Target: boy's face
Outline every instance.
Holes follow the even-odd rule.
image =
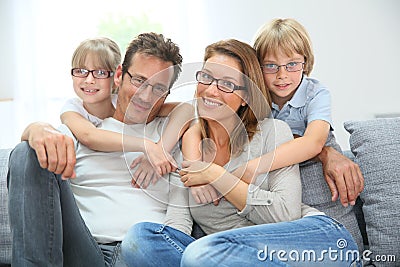
[[[122,74],[122,66],[118,67],[114,78],[114,82],[119,88],[116,111],[113,118],[128,124],[145,123],[152,121],[158,114],[160,109],[166,98],[167,93],[161,96],[154,94],[154,88],[164,87],[169,88],[173,74],[172,62],[166,62],[159,58],[140,53],[138,53],[133,56],[131,64],[127,70],[129,73]],[[132,84],[130,74],[133,78],[143,82],[143,86],[136,86]],[[159,87],[154,87],[155,85]]]
[[[263,72],[265,84],[271,94],[272,100],[273,102],[281,107],[288,101],[292,98],[295,92],[301,81],[303,73],[302,69],[292,72],[286,70],[285,66],[280,66],[277,73],[267,73]],[[264,67],[265,64],[285,65],[289,63],[295,62],[299,62],[304,63],[304,56],[299,54],[295,53],[290,57],[281,51],[277,51],[279,52],[275,55],[268,54],[267,53],[262,63]]]
[[[94,78],[93,73],[89,73],[87,77],[78,77],[72,76],[74,90],[77,96],[82,99],[83,102],[87,104],[104,104],[104,106],[108,106],[111,101],[111,94],[113,83],[113,77],[111,76],[107,78]],[[94,70],[115,71],[97,67],[95,59],[94,55],[90,54],[86,57],[84,66],[81,68],[88,70]]]

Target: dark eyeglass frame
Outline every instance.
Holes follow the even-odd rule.
[[[157,96],[160,97],[162,97],[168,95],[170,91],[169,88],[163,85],[161,86],[166,88],[165,89],[157,91],[157,86],[161,87],[160,86],[159,84],[155,84],[153,85],[148,82],[143,78],[135,76],[134,76],[128,71],[126,71],[126,72],[130,78],[130,83],[137,88],[145,89],[147,86],[151,86],[152,88],[152,93]],[[142,79],[144,80],[143,82],[139,82],[138,79]]]
[[[75,77],[82,78],[87,78],[90,72],[94,78],[101,79],[106,79],[114,75],[114,72],[112,71],[99,69],[93,70],[89,70],[82,68],[72,68],[71,71],[71,75]],[[85,71],[86,73],[82,75],[75,75],[77,74],[73,72],[76,70],[78,70]],[[107,73],[107,76],[103,77],[98,76],[98,74],[96,73],[101,72],[99,71]]]
[[[200,70],[196,72],[196,78],[197,82],[202,84],[205,85],[211,85],[215,80],[216,82],[216,87],[221,91],[227,93],[232,93],[237,90],[246,90],[248,89],[244,86],[240,86],[230,81],[223,79],[217,79],[215,78],[211,75],[206,72]],[[201,78],[203,74],[209,76],[210,80],[209,82],[204,82],[206,81],[201,80]],[[231,88],[227,88],[226,85],[219,84],[221,83],[219,82],[223,82],[232,84],[233,87]]]
[[[280,68],[283,67],[285,67],[285,70],[289,72],[296,72],[304,69],[305,62],[290,62],[288,63],[283,65],[271,64],[264,64],[262,65],[262,69],[263,73],[268,74],[273,74],[278,73]],[[266,71],[266,65],[273,65],[274,67],[274,71]],[[293,70],[289,69],[292,67],[297,67],[299,63],[301,67],[301,68]],[[290,64],[297,64],[294,66],[290,66]],[[270,67],[269,69],[271,69]]]

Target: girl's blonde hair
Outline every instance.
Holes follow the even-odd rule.
[[[108,38],[104,37],[99,37],[97,38],[87,39],[81,42],[79,46],[75,50],[72,57],[72,68],[81,68],[85,67],[85,61],[87,56],[91,54],[97,55],[94,57],[97,62],[95,62],[95,67],[100,69],[104,69],[115,72],[116,68],[121,62],[121,55],[120,50],[118,46],[115,42]]]
[[[261,64],[267,53],[276,56],[279,51],[281,51],[290,57],[295,53],[305,56],[305,64],[303,72],[308,77],[312,71],[314,63],[314,57],[311,40],[305,28],[300,23],[293,19],[288,18],[286,19],[275,19],[262,26],[256,35],[254,43],[254,47],[256,50],[258,59],[259,59]]]
[[[241,67],[241,71],[245,77],[244,82],[246,89],[246,101],[247,105],[240,107],[237,112],[238,117],[242,120],[242,125],[246,131],[246,134],[243,134],[242,127],[238,126],[231,134],[230,147],[233,154],[240,152],[245,144],[252,139],[257,130],[258,122],[269,116],[270,112],[271,98],[269,93],[265,86],[260,64],[259,63],[255,51],[250,45],[234,39],[230,39],[217,42],[207,46],[205,50],[204,61],[205,62],[211,57],[215,55],[227,55],[237,60]],[[210,137],[206,120],[199,118],[202,134],[202,140]]]

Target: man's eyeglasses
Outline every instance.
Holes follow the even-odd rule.
[[[81,68],[74,68],[72,69],[71,70],[71,75],[75,77],[83,78],[88,77],[89,73],[93,73],[92,74],[94,78],[103,79],[109,78],[109,77],[114,75],[114,73],[113,71],[101,70],[89,70]]]
[[[169,90],[167,86],[160,84],[153,84],[153,85],[147,82],[147,80],[139,76],[134,76],[127,71],[127,73],[130,77],[130,83],[134,86],[138,88],[141,87],[141,89],[144,89],[148,87],[146,86],[151,86],[152,88],[152,93],[155,95],[160,97],[165,95],[169,93]]]
[[[218,89],[224,92],[228,93],[232,93],[236,90],[246,90],[246,87],[237,85],[234,83],[230,81],[222,79],[217,79],[205,72],[201,71],[197,71],[196,74],[196,80],[200,83],[206,85],[210,85],[215,81],[216,81],[216,85]]]
[[[278,72],[281,67],[285,67],[286,71],[290,72],[294,72],[299,71],[303,69],[305,63],[303,62],[290,62],[284,65],[270,64],[266,64],[262,65],[262,69],[265,74],[273,74]]]

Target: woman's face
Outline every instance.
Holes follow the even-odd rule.
[[[224,120],[234,117],[239,107],[246,104],[245,100],[246,94],[246,90],[236,90],[231,93],[225,92],[217,88],[217,80],[215,80],[209,85],[203,84],[199,81],[197,87],[198,111],[200,116],[207,120],[208,119],[215,120],[221,122]],[[233,84],[237,86],[244,86],[244,75],[237,59],[223,54],[216,54],[208,59],[205,63],[202,70],[202,74],[209,79],[217,79],[220,87],[221,87],[225,84]]]

